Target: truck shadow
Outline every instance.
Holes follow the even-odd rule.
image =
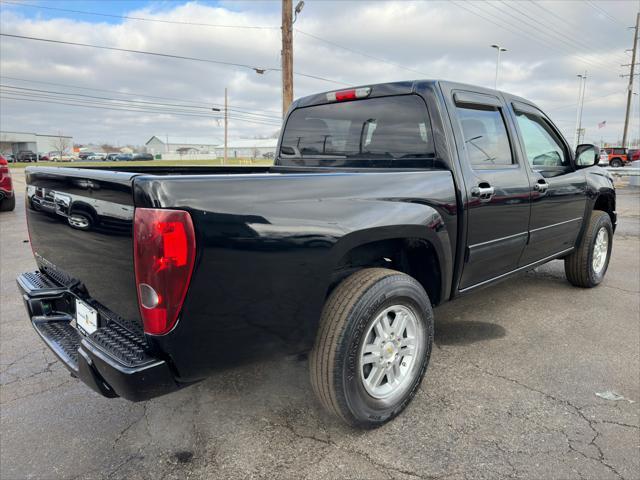
[[[504,337],[507,334],[505,328],[498,324],[480,321],[470,321],[462,320],[460,321],[436,321],[434,340],[436,345],[466,345],[482,341],[490,340]]]

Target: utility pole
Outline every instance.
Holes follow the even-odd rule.
[[[282,62],[282,95],[283,105],[282,112],[283,118],[293,100],[293,25],[304,6],[304,1],[300,0],[292,11],[292,0],[282,0],[282,22],[281,26],[282,34],[282,48],[281,52]]]
[[[622,147],[626,149],[627,143],[627,139],[633,94],[634,72],[636,61],[638,38],[638,33],[640,21],[640,12],[638,12],[636,16],[636,22],[634,32],[634,40],[632,54],[632,58],[630,66],[629,82],[628,86],[626,110],[624,128],[623,134]]]
[[[224,157],[223,164],[226,165],[228,157],[228,92],[225,86],[224,107]]]
[[[282,109],[283,118],[293,100],[293,71],[292,20],[293,22],[292,0],[282,0],[282,26],[281,24],[282,34],[282,99],[283,102]]]

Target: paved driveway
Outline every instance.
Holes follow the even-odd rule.
[[[555,261],[525,275],[445,305],[436,311],[436,346],[424,383],[410,407],[396,420],[374,431],[351,431],[323,412],[311,394],[306,360],[287,358],[239,367],[171,395],[141,403],[103,399],[72,378],[38,338],[28,322],[14,282],[16,274],[34,268],[20,196],[16,213],[0,213],[1,277],[0,360],[0,475],[2,479],[97,478],[157,479],[164,478],[281,478],[285,479],[388,478],[413,479],[419,478],[640,479],[640,196],[638,190],[619,190],[620,224],[609,271],[603,286],[590,290],[575,289],[565,281],[562,262]],[[625,399],[607,401],[595,394],[613,391]],[[19,192],[23,190],[23,176],[15,175]]]

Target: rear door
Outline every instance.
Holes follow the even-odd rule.
[[[574,246],[584,218],[586,205],[586,185],[584,170],[575,170],[568,144],[550,120],[537,107],[517,101],[512,101],[509,110],[514,116],[518,129],[522,150],[531,173],[531,213],[529,241],[520,261],[520,266],[524,266],[568,250]]]
[[[466,192],[467,231],[465,259],[460,280],[460,290],[464,291],[492,280],[515,269],[526,244],[528,232],[530,201],[530,186],[526,166],[519,162],[514,145],[515,132],[512,120],[505,112],[506,107],[502,98],[492,94],[455,90],[449,92],[449,107],[453,109],[452,122],[456,134]]]

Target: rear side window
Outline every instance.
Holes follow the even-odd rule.
[[[334,103],[301,108],[294,110],[287,120],[281,144],[279,165],[317,165],[391,167],[410,167],[429,166],[424,160],[434,158],[433,140],[427,109],[422,99],[416,95],[404,95]]]
[[[457,107],[457,113],[460,120],[469,161],[474,168],[479,168],[514,164],[508,135],[503,117],[499,109],[487,106],[474,108]]]
[[[619,155],[624,155],[626,153],[625,150],[626,149],[614,149],[614,154]]]

